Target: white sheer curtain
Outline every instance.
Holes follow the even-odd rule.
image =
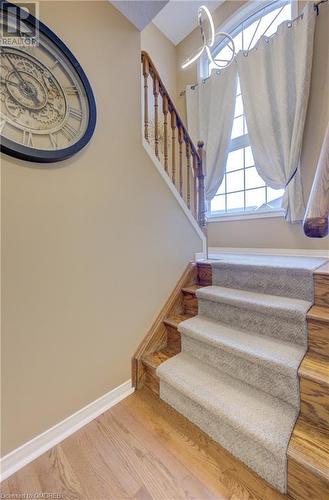
[[[308,2],[301,18],[292,23],[285,22],[279,26],[277,34],[267,40],[263,37],[254,49],[245,55],[241,51],[237,57],[240,82],[249,136],[257,171],[267,184],[274,189],[285,188],[285,192],[282,205],[286,212],[286,219],[291,222],[302,220],[305,210],[299,165],[304,127],[309,94],[312,63],[315,16],[312,2]]]
[[[186,88],[186,97],[188,129],[194,143],[196,144],[198,140],[203,140],[205,144],[206,158],[206,174],[205,183],[206,199],[209,201],[214,197],[222,181],[224,175],[230,141],[234,115],[237,80],[237,66],[235,62],[230,66],[218,75],[214,72],[205,82],[200,84],[194,88],[190,86]]]

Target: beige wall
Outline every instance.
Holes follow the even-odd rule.
[[[326,4],[320,7],[321,13],[317,18],[314,48],[314,54],[310,98],[304,136],[301,160],[301,169],[304,187],[304,196],[307,201],[311,186],[322,142],[329,117],[329,30],[329,8]],[[213,223],[209,223],[208,232],[210,246],[237,247],[254,248],[258,247],[320,249],[329,249],[329,239],[309,239],[304,236],[301,225],[292,225],[287,223],[281,218],[264,219]],[[186,85],[197,81],[196,65],[186,70],[180,70],[180,63],[200,45],[199,32],[195,30],[177,46],[177,85],[178,91],[184,89]],[[242,6],[244,2],[235,1],[227,1],[216,10],[214,15],[215,25],[218,27]],[[178,105],[183,116],[185,116],[185,99],[181,98]],[[300,12],[305,2],[301,3],[299,8]]]
[[[41,19],[63,39],[77,57],[88,75],[94,90],[98,108],[98,122],[94,137],[86,149],[64,163],[42,166],[2,156],[2,297],[3,301],[2,334],[2,455],[10,451],[130,378],[130,358],[194,253],[202,249],[199,239],[141,146],[140,85],[140,33],[106,1],[42,2],[40,10]]]
[[[151,22],[141,33],[141,46],[150,56],[157,69],[164,84],[171,98],[176,101],[177,84],[176,80],[177,76],[176,69],[176,46]]]

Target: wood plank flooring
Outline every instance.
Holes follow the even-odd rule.
[[[92,500],[118,500],[125,499],[148,500],[178,500],[182,499],[197,500],[219,499],[240,500],[277,500],[286,498],[274,490],[264,481],[244,465],[233,457],[196,427],[155,396],[146,388],[135,393],[111,409],[3,482],[0,489],[3,498],[6,495],[36,493],[55,493],[61,495],[57,498]]]

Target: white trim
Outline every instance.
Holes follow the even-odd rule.
[[[292,19],[298,17],[298,0],[290,0],[291,6]]]
[[[131,379],[122,384],[76,412],[49,429],[13,451],[1,458],[0,462],[1,474],[1,481],[5,479],[53,447],[119,402],[134,392],[134,388],[131,385]]]
[[[163,179],[174,196],[186,216],[201,240],[202,244],[203,252],[206,253],[206,238],[195,219],[182,198],[168,175],[165,171],[164,168],[159,160],[155,155],[152,148],[143,136],[143,144],[145,149],[156,168]]]
[[[272,218],[280,217],[284,217],[284,209],[279,209],[277,210],[273,210],[249,212],[242,212],[228,213],[224,215],[217,215],[214,212],[207,215],[207,219],[208,223],[228,222],[235,221],[242,221],[251,219]]]
[[[198,261],[203,260],[207,258],[207,256],[206,252],[198,252],[200,253],[195,253],[195,261]]]
[[[209,247],[208,254],[208,259],[214,259],[218,258],[218,254],[228,253],[239,254],[247,254],[272,255],[295,256],[316,257],[320,257],[329,258],[329,250],[298,249],[293,249],[285,248],[281,249],[273,248],[245,248],[213,247]]]
[[[255,17],[257,13],[264,9],[268,9],[272,4],[276,4],[272,9],[278,8],[284,4],[293,4],[293,0],[263,0],[261,3],[250,0],[239,8],[221,24],[215,30],[226,32],[230,34],[236,30],[243,22],[248,21],[251,17]],[[213,55],[218,49],[220,43],[213,45],[212,51]],[[292,8],[292,18],[295,11],[296,13],[296,8],[294,5]],[[236,34],[238,33],[233,33],[233,38]],[[253,20],[249,23],[249,25],[252,24]],[[272,10],[270,8],[269,12]],[[246,27],[248,27],[247,23]]]

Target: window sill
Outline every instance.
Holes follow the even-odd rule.
[[[221,222],[237,221],[241,221],[251,219],[267,218],[284,217],[284,212],[283,208],[278,210],[270,210],[258,212],[244,212],[228,214],[223,215],[219,215],[215,213],[210,214],[209,212],[207,215],[207,219],[208,223]]]

